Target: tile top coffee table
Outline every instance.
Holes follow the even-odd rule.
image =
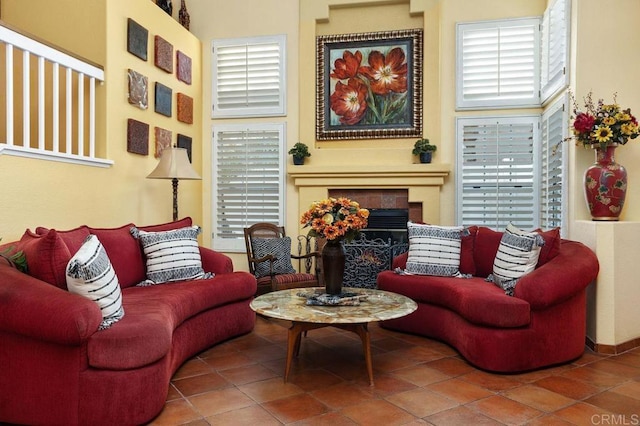
[[[373,387],[373,375],[370,345],[370,335],[367,323],[398,318],[409,314],[417,309],[416,303],[409,298],[395,293],[380,290],[356,288],[343,288],[343,292],[354,293],[367,296],[366,300],[361,301],[359,305],[353,306],[323,306],[307,305],[305,297],[298,296],[298,293],[321,293],[325,290],[322,286],[314,288],[296,288],[268,293],[255,298],[250,305],[255,312],[269,317],[292,321],[288,334],[287,356],[285,370],[284,381],[287,381],[293,356],[298,354],[300,346],[301,333],[310,330],[330,326],[336,327],[356,333],[361,339],[370,383]]]

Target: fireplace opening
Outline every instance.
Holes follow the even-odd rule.
[[[369,209],[370,213],[368,220],[368,226],[362,232],[368,240],[378,238],[384,240],[391,239],[391,243],[395,244],[408,242],[407,231],[407,223],[409,220],[409,209],[401,209],[382,208],[378,209]]]

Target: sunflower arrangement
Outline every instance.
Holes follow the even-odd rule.
[[[576,143],[581,144],[585,147],[599,148],[604,149],[613,144],[625,145],[629,140],[637,138],[639,134],[638,121],[629,108],[623,109],[617,104],[616,93],[613,97],[613,104],[605,104],[603,100],[593,101],[592,95],[590,91],[584,99],[584,107],[582,111],[578,106],[576,100],[572,94],[573,110],[572,119],[574,120],[572,129]]]
[[[312,203],[309,210],[303,213],[300,223],[305,227],[310,227],[308,235],[314,237],[326,238],[329,241],[345,239],[347,241],[351,241],[358,235],[359,231],[367,226],[369,211],[366,209],[360,208],[359,203],[344,197],[338,198],[330,198]]]

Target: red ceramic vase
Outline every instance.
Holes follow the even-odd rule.
[[[322,262],[326,293],[334,295],[340,294],[342,291],[343,278],[345,266],[345,252],[340,240],[328,240],[322,250]]]
[[[586,170],[584,178],[585,197],[593,221],[617,221],[622,210],[626,194],[627,186],[627,173],[624,167],[615,162],[614,155],[617,144],[607,146],[604,150],[598,147],[595,148],[596,162]]]

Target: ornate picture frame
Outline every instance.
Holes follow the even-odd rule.
[[[391,31],[318,36],[316,42],[317,79],[316,84],[316,140],[335,140],[420,137],[422,133],[423,29],[410,29]]]

